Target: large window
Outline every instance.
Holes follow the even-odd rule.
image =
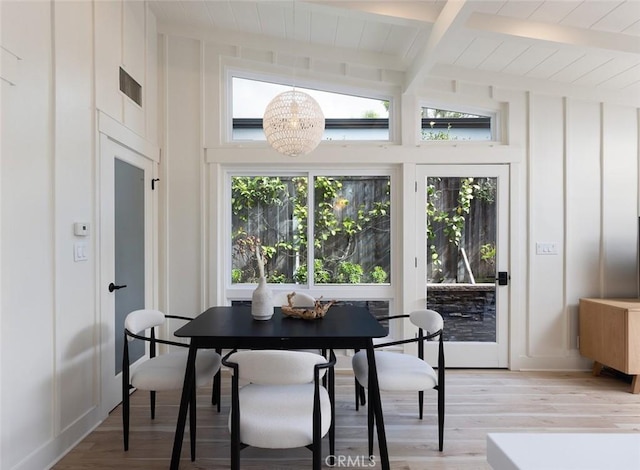
[[[325,131],[322,140],[343,141],[390,141],[389,122],[389,109],[390,103],[389,99],[366,97],[318,90],[301,87],[295,87],[313,97],[319,104],[325,117]],[[292,86],[232,76],[231,82],[232,92],[232,141],[266,141],[262,127],[262,119],[265,109],[271,100],[280,93],[291,90]]]
[[[266,260],[265,275],[270,284],[295,284],[307,286],[338,285],[391,285],[391,175],[332,175],[310,173],[288,175],[236,174],[230,176],[231,233],[229,239],[231,258],[231,272],[227,275],[231,285],[251,284],[257,282],[258,274],[256,250],[260,250]]]

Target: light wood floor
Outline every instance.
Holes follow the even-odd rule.
[[[382,399],[392,470],[450,469],[454,470],[489,469],[486,459],[486,435],[490,432],[640,432],[640,395],[629,393],[630,385],[624,378],[610,373],[595,378],[588,372],[559,373],[547,372],[513,372],[501,370],[447,370],[445,439],[444,452],[438,453],[435,396],[426,396],[424,421],[417,419],[417,399],[414,394],[384,393]],[[54,468],[58,470],[102,469],[168,469],[172,447],[179,393],[159,393],[156,420],[151,422],[148,412],[148,393],[137,392],[132,395],[132,423],[129,452],[122,451],[121,411],[119,406],[112,412],[108,419],[61,460]],[[198,433],[196,462],[190,462],[188,436],[184,442],[180,469],[229,469],[229,437],[226,425],[229,406],[229,380],[226,376],[223,381],[223,407],[219,415],[210,404],[210,388],[198,390]],[[351,468],[381,468],[366,461],[354,466],[359,456],[367,454],[366,427],[366,410],[355,411],[353,393],[353,378],[345,372],[337,375],[336,454],[351,458]],[[242,470],[300,470],[310,468],[310,451],[303,449],[276,451],[247,448],[241,452]],[[325,440],[323,451],[328,454],[328,444]]]

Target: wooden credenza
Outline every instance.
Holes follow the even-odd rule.
[[[609,367],[632,376],[631,393],[640,393],[640,382],[638,378],[640,374],[640,299],[604,299],[586,298],[580,299],[579,310],[579,346],[581,355],[594,360],[593,373],[598,376],[603,366]]]

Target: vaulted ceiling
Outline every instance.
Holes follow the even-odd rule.
[[[517,85],[527,89],[554,89],[561,92],[571,89],[603,95],[612,94],[636,106],[640,106],[640,0],[555,0],[537,1],[511,0],[329,1],[155,0],[149,3],[158,20],[160,31],[182,32],[241,46],[261,45],[272,50],[290,51],[293,43],[310,57],[330,57],[348,64],[373,64],[402,75],[403,92],[412,92],[430,77],[466,80],[491,85]]]

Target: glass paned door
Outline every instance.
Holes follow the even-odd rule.
[[[419,286],[426,308],[436,310],[444,316],[447,365],[454,367],[507,367],[508,300],[508,168],[500,165],[420,166],[418,191],[420,214],[418,228],[423,250],[424,285]],[[500,271],[507,284],[498,282]]]
[[[121,373],[122,369],[124,335],[119,333],[124,331],[124,324],[126,316],[132,311],[145,308],[145,175],[143,169],[118,158],[114,158],[114,232],[115,240],[114,247],[115,283],[123,287],[114,291],[115,301],[115,374]],[[145,344],[140,341],[135,341],[130,345],[129,356],[131,364],[145,355]]]
[[[153,170],[152,161],[100,133],[100,249],[101,267],[100,282],[101,344],[102,400],[103,410],[108,414],[122,399],[122,359],[124,335],[124,319],[130,311],[142,308],[150,308],[153,304],[153,255],[151,237],[153,230],[153,209],[151,191],[150,180]],[[130,351],[131,363],[145,355],[145,346],[141,344]]]

